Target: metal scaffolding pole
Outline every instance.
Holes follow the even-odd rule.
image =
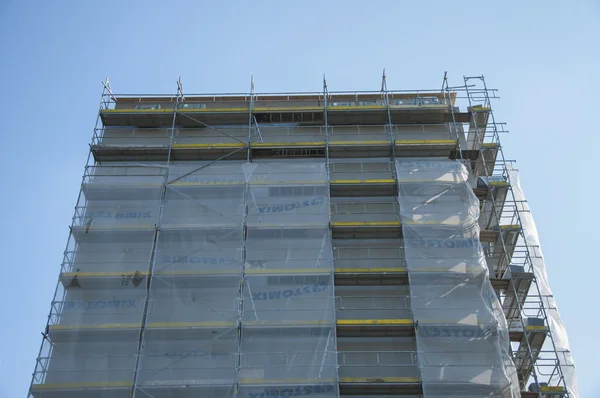
[[[138,339],[137,354],[133,376],[131,394],[132,398],[136,398],[136,391],[139,390],[151,397],[151,395],[141,389],[137,386],[138,382],[142,353],[144,348],[143,344],[146,333],[146,326],[153,279],[161,227],[161,218],[163,207],[167,197],[167,186],[169,175],[168,169],[170,165],[173,141],[173,137],[176,126],[178,108],[180,103],[183,99],[183,91],[180,77],[177,82],[177,91],[170,131],[170,136],[166,167],[167,171],[164,176],[164,180],[161,189],[161,198],[158,205],[158,211],[150,256],[149,268],[145,286],[146,292],[140,325],[141,325]]]
[[[323,74],[323,102],[324,122],[325,144],[325,165],[327,176],[327,194],[330,199],[331,197],[331,174],[330,165],[329,144],[330,140],[328,118],[329,93],[325,74]],[[335,368],[339,379],[339,366],[337,356],[337,337],[335,331],[335,327],[337,318],[334,310],[333,321],[333,327],[334,333],[330,333],[327,340],[326,346],[324,350],[319,377],[321,376],[323,365],[330,350],[331,350],[335,356]],[[335,310],[336,305],[335,284],[334,286],[335,274],[335,270],[332,263],[330,276],[332,285],[332,305]],[[330,218],[327,229],[329,236],[325,236],[324,239],[332,239],[331,211],[330,213]],[[330,248],[327,254],[333,260],[333,245],[329,245]],[[336,396],[339,397],[339,383],[334,383],[336,384],[335,388]],[[330,348],[330,340],[334,340],[333,341]]]
[[[499,138],[489,96],[487,87],[483,76],[474,76],[468,77],[464,76],[464,86],[472,116],[476,133],[479,134],[479,127],[477,124],[477,108],[473,105],[474,100],[473,89],[469,90],[469,80],[477,79],[481,81],[483,85],[482,98],[476,98],[484,101],[483,106],[483,110],[490,113],[492,130],[495,139],[499,142]],[[532,376],[536,385],[540,385],[540,380],[535,366],[537,359],[533,353],[529,338],[525,339],[529,359],[532,364]],[[500,161],[504,177],[508,183],[508,189],[514,202],[514,195],[509,173],[506,169],[506,162],[501,145],[498,145],[498,151],[500,155]],[[524,242],[527,260],[531,265],[531,256],[527,241],[523,231],[523,226],[518,209],[515,209],[513,217],[516,217],[517,224],[519,225],[519,232]],[[524,303],[520,302],[519,296],[513,283],[512,287],[519,310],[519,321],[525,335],[529,335],[523,317]],[[492,204],[492,216],[496,217],[498,226],[501,225],[503,210],[498,208],[494,201],[493,188],[490,184],[490,200]],[[536,278],[534,277],[533,282],[538,296],[545,325],[548,326],[548,319],[545,308]],[[501,242],[502,250],[502,254],[505,258],[507,264],[511,264],[511,259],[508,254],[507,245],[501,230],[499,234]],[[562,371],[559,365],[556,370],[559,374],[559,379],[567,391]],[[558,359],[552,333],[548,333],[550,338],[553,352],[558,362]],[[482,153],[483,170],[488,170],[485,157]],[[540,397],[543,395],[539,392]],[[526,383],[526,380],[521,381]]]

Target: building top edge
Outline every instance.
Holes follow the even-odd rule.
[[[320,100],[324,98],[324,93],[292,93],[288,94],[284,93],[257,93],[252,97],[256,101],[266,101]],[[150,95],[132,94],[113,94],[112,99],[118,102],[125,103],[154,102],[176,102],[178,96],[172,95],[160,95],[154,94]],[[185,101],[195,102],[196,101],[208,102],[233,101],[250,101],[252,95],[246,94],[200,94],[184,95]],[[384,98],[385,92],[328,92],[328,100],[332,101],[357,100],[370,100]],[[389,99],[404,99],[418,97],[434,97],[440,100],[444,99],[444,94],[439,92],[429,91],[416,91],[400,92],[391,91],[387,93]],[[450,94],[451,98],[455,98],[457,93],[451,92]]]

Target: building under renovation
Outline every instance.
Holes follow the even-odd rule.
[[[251,92],[243,94],[185,94],[180,80],[171,95],[115,94],[106,82],[56,290],[30,388],[32,398],[257,398],[311,396],[315,398],[356,397],[407,397],[578,398],[574,369],[565,332],[548,283],[535,226],[519,182],[518,171],[505,159],[498,137],[508,130],[495,120],[490,103],[497,90],[487,88],[483,76],[467,77],[451,87],[446,77],[438,90],[388,90],[384,73],[380,90],[369,92],[330,92],[324,80],[322,92],[266,94]]]

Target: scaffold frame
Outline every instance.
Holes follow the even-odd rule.
[[[402,182],[395,165],[399,159],[452,159],[468,169],[473,190],[481,202],[481,242],[485,244],[491,283],[502,304],[510,334],[512,360],[518,373],[522,397],[578,397],[572,367],[567,343],[556,344],[553,323],[562,326],[551,295],[540,288],[539,266],[533,262],[542,255],[525,230],[521,215],[529,210],[513,186],[514,166],[505,158],[499,135],[506,132],[505,123],[496,122],[491,105],[497,90],[488,88],[484,76],[464,76],[461,86],[450,86],[445,71],[441,90],[389,90],[384,68],[379,91],[330,91],[324,74],[322,92],[256,93],[252,76],[249,93],[184,94],[181,78],[176,81],[176,94],[115,94],[106,78],[61,269],[30,387],[30,398],[54,398],[56,392],[72,394],[105,388],[128,392],[118,396],[157,398],[157,388],[167,388],[160,396],[175,397],[163,380],[152,384],[144,364],[148,361],[148,339],[163,339],[170,328],[177,329],[181,339],[197,338],[203,344],[165,360],[162,371],[173,369],[217,343],[208,356],[233,357],[234,377],[209,393],[225,397],[283,396],[284,388],[326,398],[373,392],[384,394],[399,390],[422,397],[421,378],[401,366],[422,368],[417,349],[364,351],[340,350],[340,341],[361,337],[409,339],[416,346],[419,324],[406,297],[392,289],[411,291],[402,243],[394,266],[338,267],[335,241],[361,241],[374,264],[388,263],[376,255],[375,241],[380,241],[384,251],[403,239],[400,215],[384,209],[399,209],[398,190]],[[58,382],[46,382],[59,345],[85,332],[80,341],[93,341],[103,329],[136,345],[135,352],[121,355],[134,360],[131,379],[65,382],[63,369]],[[218,321],[170,322],[148,321],[148,315],[158,312],[153,283],[177,289],[194,277],[213,274],[237,280],[237,296],[231,300],[236,312],[202,304],[220,317]],[[218,271],[166,270],[180,261],[178,256],[164,263],[161,239],[172,234],[204,233],[217,228],[223,240],[240,236],[239,269],[233,270],[234,260],[220,258],[231,270]],[[145,297],[130,299],[141,303],[138,321],[71,325],[67,307],[82,308],[81,320],[86,316],[86,293],[71,299],[67,290],[93,285],[91,297],[118,278],[122,286],[143,286]],[[78,257],[93,234],[108,240],[114,218],[135,212],[112,239],[134,232],[152,236],[149,252],[137,246],[122,257],[147,255],[147,268],[131,263],[132,270],[80,270]],[[273,236],[309,236],[316,241],[323,229],[321,249],[316,256],[296,259],[289,248],[283,265],[270,271],[248,254],[255,219]],[[268,326],[278,336],[295,336],[313,347],[307,350],[269,352],[306,377],[271,379],[261,374],[279,374],[272,367],[252,365],[254,352],[245,353],[246,340]],[[311,299],[289,295],[284,308],[303,314],[293,321],[259,320],[258,312],[268,318],[274,309],[256,309],[261,294],[276,296],[292,290],[288,285],[323,294],[322,319],[303,318]],[[116,216],[93,202],[95,180],[106,177],[109,189],[125,189],[120,195],[133,202],[144,196],[152,210],[131,210],[119,203]],[[254,195],[271,190],[295,192],[289,199],[313,200],[309,204],[285,203],[277,205],[309,209],[292,220]],[[276,168],[314,166],[319,170],[309,179],[281,179],[275,170],[272,178],[257,179],[255,172],[271,164]],[[223,221],[223,225],[176,224],[170,219],[187,206],[205,217]],[[382,311],[406,311],[404,318],[349,318],[341,312]],[[236,201],[209,202],[191,189],[206,189],[203,195],[221,195],[221,191],[242,192],[238,215]],[[359,165],[369,178],[338,178],[337,165]],[[386,373],[380,377],[348,377],[341,370],[361,366]],[[360,287],[379,286],[382,295],[341,295],[351,284]],[[249,280],[256,280],[279,287],[280,291],[253,291]],[[358,352],[371,353],[375,364],[352,364]],[[310,355],[319,356],[319,365],[298,365],[294,359]],[[226,181],[211,181],[206,172],[222,167]],[[351,212],[331,210],[356,205],[365,209],[360,218]],[[198,257],[203,247],[180,256],[206,262],[215,259]],[[235,333],[235,352],[229,353],[226,341],[214,342]],[[411,363],[404,365],[393,362],[394,352]],[[196,143],[196,129],[210,140]],[[201,334],[210,322],[210,339]],[[385,308],[385,299],[395,302],[396,307]],[[129,179],[137,181],[133,189],[123,182]],[[382,166],[363,166],[377,163],[386,164],[389,176]],[[247,321],[246,312],[254,313],[255,320]],[[314,270],[304,265],[315,260]],[[194,391],[208,386],[199,382]]]

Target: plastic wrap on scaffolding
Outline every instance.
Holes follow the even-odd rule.
[[[237,374],[238,324],[240,299],[239,294],[243,247],[243,232],[245,180],[241,164],[227,162],[174,165],[170,167],[161,208],[160,219],[153,261],[151,283],[148,290],[144,330],[135,382],[135,396],[178,397],[183,389],[196,396],[234,397]]]
[[[91,167],[86,170],[80,199],[76,207],[68,243],[64,255],[59,284],[52,305],[48,328],[34,377],[33,394],[41,397],[60,386],[70,389],[91,388],[95,397],[106,397],[130,393],[134,377],[135,366],[146,297],[146,284],[151,262],[153,244],[160,206],[160,188],[164,181],[164,167],[116,166]],[[135,189],[136,184],[147,193],[141,196]]]
[[[529,253],[533,270],[544,307],[552,336],[552,342],[548,339],[546,345],[554,343],[554,347],[548,347],[547,350],[555,350],[558,358],[558,362],[561,372],[551,372],[550,378],[546,381],[551,386],[559,386],[563,384],[560,378],[562,374],[570,398],[579,398],[574,362],[570,350],[567,333],[559,313],[556,301],[551,291],[535,222],[532,215],[520,184],[519,171],[513,168],[509,168],[509,175],[515,202],[518,210]]]
[[[333,265],[331,243],[328,226],[329,220],[329,203],[325,163],[321,161],[309,162],[261,163],[244,165],[249,187],[247,198],[248,209],[246,245],[244,265],[242,329],[240,350],[239,397],[254,398],[308,395],[318,397],[337,397],[333,285]]]
[[[395,161],[399,184],[399,199],[406,261],[409,278],[411,311],[417,324],[416,337],[418,359],[424,397],[518,397],[520,393],[514,365],[510,357],[507,325],[498,300],[490,284],[484,255],[479,239],[479,204],[468,182],[468,172],[460,162],[445,160],[421,160],[406,159]]]

